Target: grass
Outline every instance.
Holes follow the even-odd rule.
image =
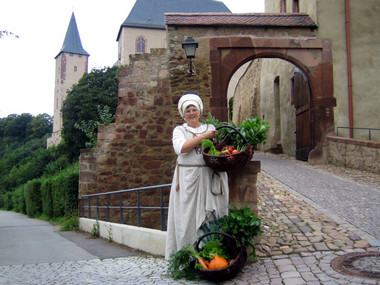
[[[57,218],[47,216],[46,214],[42,214],[39,216],[35,218],[42,220],[47,221],[54,225],[60,226],[60,231],[69,231],[78,229],[78,216],[74,214],[69,217],[55,217]]]

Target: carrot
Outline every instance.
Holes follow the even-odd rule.
[[[200,258],[198,258],[198,261],[201,266],[205,269],[209,269],[207,264],[206,261]]]

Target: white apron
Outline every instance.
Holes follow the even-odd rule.
[[[208,130],[215,129],[215,126],[203,124],[198,128],[191,128],[186,123],[176,127],[173,132],[173,147],[178,156],[177,163],[173,178],[169,201],[168,220],[165,258],[168,259],[172,253],[176,252],[185,246],[196,242],[198,229],[203,222],[220,218],[228,214],[228,197],[229,193],[227,172],[215,172],[210,168],[205,165],[200,146],[187,153],[183,154],[180,153],[182,147],[186,140],[198,135]]]

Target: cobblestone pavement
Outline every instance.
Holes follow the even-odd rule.
[[[283,284],[287,285],[306,284],[310,285],[319,284],[375,284],[380,285],[380,279],[358,277],[338,272],[332,268],[331,262],[335,259],[349,253],[362,252],[380,252],[380,248],[371,246],[368,241],[374,239],[374,237],[334,215],[306,198],[296,194],[264,172],[259,174],[258,180],[259,198],[259,213],[262,220],[264,233],[258,242],[257,248],[258,262],[247,264],[242,271],[232,280],[226,281],[219,284]],[[165,273],[167,264],[165,259],[142,255],[140,256],[109,259],[97,259],[85,261],[47,264],[39,264],[4,266],[0,266],[0,284],[215,284],[208,281],[196,281],[174,280]],[[300,162],[296,162],[308,167],[379,189],[379,176],[332,166],[310,166]],[[373,270],[380,272],[379,263],[379,258],[366,260],[366,266],[372,266]]]

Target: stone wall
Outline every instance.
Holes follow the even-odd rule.
[[[380,174],[380,142],[360,140],[351,139],[347,138],[332,136],[327,136],[328,152],[328,162],[335,165],[348,167],[358,169]]]
[[[119,68],[119,89],[118,94],[119,98],[115,123],[99,126],[97,148],[81,150],[80,169],[79,198],[86,194],[98,193],[170,183],[172,178],[176,157],[173,151],[171,141],[172,130],[178,122],[178,111],[172,106],[176,104],[169,87],[168,54],[167,49],[156,49],[150,54],[141,54],[130,57],[130,65]],[[159,206],[159,196],[151,193],[142,194],[143,206]],[[150,227],[159,227],[159,223],[147,217],[143,222],[143,226]],[[111,221],[119,221],[119,211],[114,209],[111,215]],[[132,218],[133,222],[127,222],[134,225],[136,220],[133,214],[125,212],[125,220]],[[119,205],[119,195],[111,204],[115,206]],[[136,196],[125,200],[136,203]],[[168,191],[166,191],[164,200],[168,201]],[[100,214],[104,219],[105,211]],[[101,200],[100,204],[105,204],[105,200]]]

